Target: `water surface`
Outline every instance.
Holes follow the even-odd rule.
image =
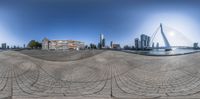
[[[149,51],[133,51],[129,50],[128,52],[137,53],[135,54],[149,55],[162,56],[177,55],[181,55],[193,53],[200,52],[200,50],[189,49],[185,49],[175,48],[174,49],[170,51],[166,51],[163,49],[156,49]]]

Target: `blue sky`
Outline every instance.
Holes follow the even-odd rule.
[[[109,45],[110,41],[124,45],[134,45],[134,38],[138,36],[143,33],[145,34],[152,35],[161,22],[165,25],[174,28],[179,31],[175,36],[167,37],[170,39],[170,43],[177,45],[181,44],[184,45],[190,45],[194,42],[200,42],[200,35],[199,31],[200,23],[200,0],[0,0],[0,43],[6,42],[10,45],[17,45],[21,46],[28,43],[32,39],[40,41],[45,37],[52,39],[68,39],[79,40],[85,42],[86,44],[93,43],[97,44],[99,40],[99,34],[102,33],[106,36],[106,44]],[[176,36],[180,36],[180,34],[187,38],[181,38],[178,42]],[[169,31],[170,33],[174,31]]]

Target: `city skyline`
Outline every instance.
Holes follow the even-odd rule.
[[[149,1],[144,0],[140,1],[132,1],[128,0],[124,1],[91,1],[87,0],[83,2],[81,1],[49,0],[45,0],[41,1],[37,0],[23,0],[15,1],[7,0],[5,1],[0,1],[0,43],[6,43],[11,46],[16,45],[22,46],[32,40],[42,41],[43,38],[46,37],[50,39],[71,40],[77,40],[85,42],[87,44],[93,43],[98,44],[99,42],[99,35],[104,34],[106,41],[106,45],[110,45],[110,41],[112,41],[121,44],[122,46],[127,45],[134,46],[134,38],[135,38],[142,34],[152,35],[157,27],[161,22],[165,25],[176,29],[185,35],[189,40],[185,43],[180,43],[183,44],[192,46],[193,42],[200,42],[198,38],[198,27],[200,26],[198,17],[200,16],[199,12],[200,8],[198,5],[200,2],[195,0],[193,1],[185,0],[180,2],[179,0],[173,0],[159,1],[155,0]],[[174,40],[176,33],[175,34],[169,31],[170,35],[169,42],[172,43],[172,46],[180,42],[181,40],[176,42]],[[181,39],[184,40],[186,39],[184,38]],[[187,44],[187,42],[191,42]]]

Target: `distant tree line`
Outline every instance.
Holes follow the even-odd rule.
[[[97,49],[97,46],[96,45],[91,43],[88,47],[88,45],[85,45],[85,49]]]

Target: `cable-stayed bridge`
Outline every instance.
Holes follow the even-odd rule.
[[[161,22],[159,26],[151,36],[151,40],[150,45],[151,45],[153,46],[149,48],[152,49],[165,49],[165,51],[169,51],[173,49],[171,48],[189,48],[188,44],[186,47],[186,45],[182,46],[184,45],[174,45],[174,43],[181,44],[185,43],[189,43],[192,44],[192,41],[185,36],[184,34],[179,31],[175,29],[164,25],[164,27],[162,23]],[[158,43],[159,45],[160,41],[156,41],[156,38],[159,34],[160,35],[159,39],[160,39],[164,42],[164,46],[160,47],[159,46]],[[157,47],[154,47],[154,43],[157,42],[158,47],[157,45]],[[171,35],[170,33],[171,31]]]

